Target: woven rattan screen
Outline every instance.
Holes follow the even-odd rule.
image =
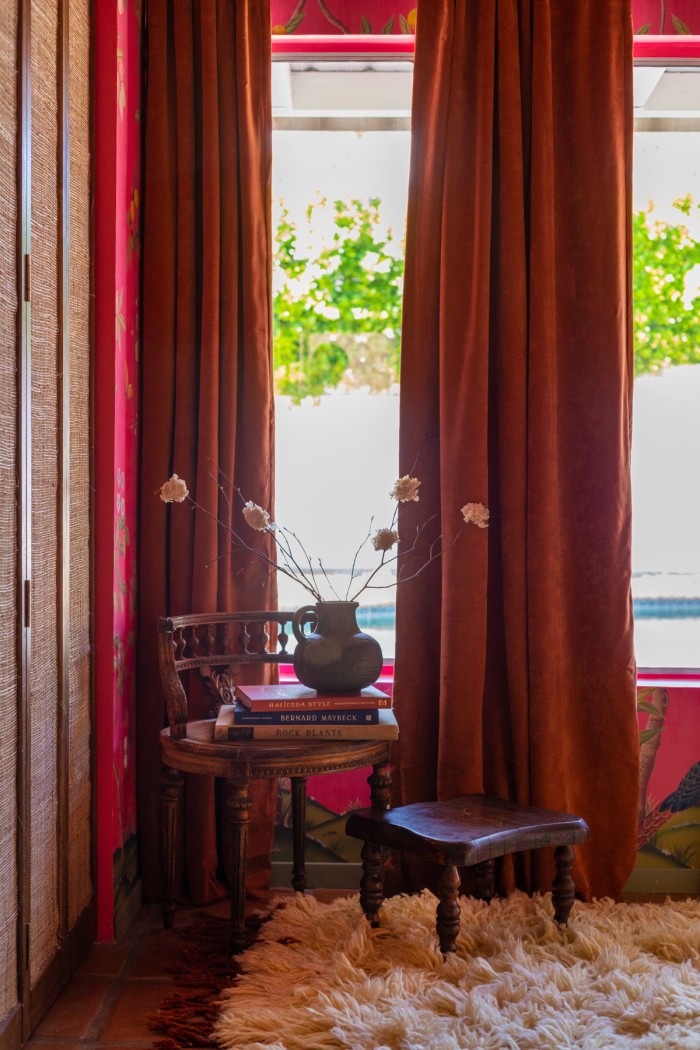
[[[0,708],[4,722],[0,739],[0,1018],[4,1017],[17,1002],[16,955],[17,881],[16,858],[16,762],[17,732],[16,720],[18,677],[16,645],[17,602],[16,565],[16,540],[17,530],[16,501],[9,496],[16,491],[16,461],[15,438],[17,425],[16,366],[17,285],[16,268],[17,205],[16,178],[17,97],[16,88],[17,4],[12,0],[4,0],[0,22],[0,218],[0,491],[4,495],[0,502],[0,634]]]
[[[31,924],[29,960],[33,986],[57,951],[59,930],[57,817],[58,813],[57,733],[58,688],[57,577],[58,412],[56,371],[59,332],[57,311],[59,234],[58,191],[57,13],[53,4],[33,5],[31,31],[32,118],[32,312],[31,335],[32,357],[32,512],[31,527],[32,559],[32,646],[30,683],[31,769],[31,816],[30,861]]]
[[[90,826],[90,527],[89,462],[90,372],[89,307],[90,271],[90,171],[89,138],[90,0],[71,0],[69,9],[70,131],[70,192],[71,198],[70,251],[70,595],[69,738],[69,922],[71,927],[92,897],[90,854],[91,849]]]

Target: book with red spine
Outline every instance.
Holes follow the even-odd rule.
[[[252,711],[272,711],[363,710],[389,709],[392,702],[389,696],[374,686],[370,686],[358,692],[338,694],[323,694],[298,683],[285,683],[276,685],[235,685],[235,698],[245,707]]]

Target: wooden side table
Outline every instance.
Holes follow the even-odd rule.
[[[249,793],[251,782],[257,778],[290,777],[292,786],[293,863],[292,887],[303,893],[306,883],[305,860],[305,827],[306,781],[308,777],[372,766],[373,772],[369,779],[372,811],[388,811],[390,803],[389,745],[384,741],[236,742],[214,740],[214,719],[187,723],[187,737],[172,738],[169,727],[161,731],[161,753],[163,765],[160,801],[160,825],[163,878],[162,904],[165,927],[171,927],[176,906],[176,895],[182,875],[181,823],[185,773],[205,774],[223,779],[226,783],[225,818],[228,828],[225,863],[231,889],[231,943],[233,952],[243,950],[247,943],[245,920],[245,893],[248,828],[252,803]]]

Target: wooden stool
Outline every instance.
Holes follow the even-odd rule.
[[[359,901],[372,926],[379,926],[379,911],[383,898],[383,846],[413,853],[444,866],[440,881],[436,927],[442,953],[455,952],[460,920],[458,897],[460,882],[458,867],[477,866],[478,898],[488,900],[493,896],[494,858],[512,853],[555,846],[554,859],[556,870],[552,894],[556,922],[566,926],[575,896],[575,888],[571,874],[574,857],[573,845],[588,840],[589,828],[581,817],[477,794],[460,797],[447,801],[412,804],[384,812],[368,809],[355,812],[349,818],[345,827],[348,835],[365,840],[362,851],[363,871]]]

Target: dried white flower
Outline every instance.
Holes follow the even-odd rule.
[[[171,478],[161,486],[159,494],[162,501],[166,503],[175,502],[183,502],[189,493],[186,483],[183,479],[179,478],[177,474],[173,474]]]
[[[376,551],[383,552],[391,549],[399,540],[398,532],[389,528],[383,528],[376,531],[372,541],[372,545]]]
[[[390,494],[390,496],[400,502],[419,501],[418,489],[422,481],[416,478],[406,475],[396,481]]]
[[[473,524],[480,528],[484,528],[488,527],[490,514],[489,509],[482,503],[477,502],[473,503],[468,503],[460,509],[466,524]]]
[[[244,506],[243,511],[243,515],[247,524],[256,531],[264,531],[268,529],[270,517],[267,511],[251,501],[247,501]]]

